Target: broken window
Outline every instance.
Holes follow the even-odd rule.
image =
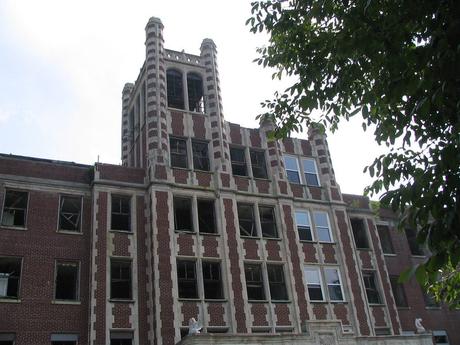
[[[247,176],[247,170],[245,156],[245,151],[243,148],[239,148],[231,147],[230,150],[231,159],[232,167],[232,171],[233,175],[243,176]]]
[[[367,298],[369,303],[372,304],[380,304],[381,302],[380,295],[377,286],[376,282],[375,273],[373,272],[363,272],[363,277]]]
[[[192,217],[192,199],[188,198],[174,197],[173,201],[175,230],[180,231],[187,231],[194,232]]]
[[[329,222],[328,214],[325,212],[318,211],[313,213],[316,228],[317,236],[318,240],[321,242],[332,242],[332,237]]]
[[[355,218],[351,218],[350,220],[352,228],[353,235],[356,247],[359,249],[368,249],[369,245],[364,222],[362,219]]]
[[[404,286],[398,282],[399,276],[395,275],[392,275],[389,277],[393,294],[396,306],[399,307],[408,307],[408,305],[406,295],[404,290]]]
[[[209,200],[199,199],[197,202],[198,209],[198,213],[199,233],[216,233],[215,218],[215,212],[214,200]]]
[[[0,298],[7,298],[18,299],[19,295],[19,291],[22,259],[13,257],[0,257]]]
[[[205,299],[223,299],[222,284],[221,274],[220,267],[220,262],[214,262],[204,261],[202,263],[204,295]]]
[[[333,301],[344,301],[341,282],[339,270],[336,268],[324,268],[325,278],[328,291],[330,300]]]
[[[177,260],[177,268],[178,286],[179,298],[198,298],[197,281],[196,269],[196,265],[195,261],[181,260]]]
[[[60,202],[59,221],[59,229],[62,230],[80,232],[81,212],[81,197],[61,196]]]
[[[300,179],[298,161],[296,157],[288,156],[284,156],[285,169],[287,174],[287,178],[290,183],[295,183],[300,184]]]
[[[287,300],[288,298],[285,281],[284,276],[283,266],[279,265],[267,265],[267,269],[269,284],[271,299],[274,300]]]
[[[170,154],[171,166],[173,167],[186,168],[188,167],[187,160],[187,144],[185,139],[174,138],[170,138]]]
[[[125,231],[129,232],[131,228],[130,224],[131,220],[130,213],[130,197],[128,196],[112,195],[111,212],[111,229],[114,230]]]
[[[209,165],[208,148],[208,143],[206,142],[192,140],[193,165],[194,170],[198,170],[209,171],[210,169]]]
[[[245,204],[237,204],[238,215],[239,227],[241,236],[257,237],[257,232],[255,224],[253,205]]]
[[[78,334],[52,334],[51,337],[51,344],[54,345],[77,345],[78,339]]]
[[[252,150],[250,150],[250,154],[252,169],[253,177],[256,178],[262,178],[266,179],[267,177],[267,172],[265,160],[265,155],[264,151]]]
[[[173,69],[168,69],[166,75],[167,73],[167,93],[168,107],[180,109],[184,109],[184,104],[183,83],[182,74],[180,71]]]
[[[131,260],[113,259],[111,261],[111,299],[132,299],[131,269]]]
[[[307,286],[308,293],[310,301],[322,301],[324,300],[323,296],[320,269],[317,267],[305,267],[305,275]]]
[[[16,338],[14,333],[0,333],[0,345],[14,345],[15,343],[15,338]]]
[[[260,223],[261,223],[262,236],[268,238],[278,238],[276,223],[275,219],[274,208],[269,206],[259,206]]]
[[[394,250],[391,238],[390,231],[389,227],[384,225],[378,225],[377,228],[383,253],[386,254],[394,254]]]
[[[412,255],[422,256],[425,254],[423,248],[417,241],[417,231],[411,228],[406,228],[405,231],[406,236],[410,249]]]
[[[110,337],[110,345],[132,345],[133,341],[133,334],[130,332],[111,332]]]
[[[203,113],[204,111],[203,83],[202,78],[199,74],[193,73],[187,73],[187,87],[188,91],[189,109],[190,111]]]
[[[307,211],[296,211],[295,214],[297,229],[300,241],[313,241],[309,212]]]
[[[314,159],[302,159],[302,162],[304,171],[305,183],[309,186],[319,186],[319,182],[317,169],[316,162]]]
[[[265,300],[265,296],[263,283],[263,279],[261,269],[261,264],[245,264],[245,274],[247,293],[249,300]]]
[[[55,290],[55,300],[68,300],[75,301],[79,299],[78,283],[79,281],[79,262],[66,262],[57,262],[56,267]]]
[[[19,191],[7,190],[5,196],[4,206],[3,210],[2,221],[2,225],[7,226],[26,227],[26,218],[28,199],[28,193]]]

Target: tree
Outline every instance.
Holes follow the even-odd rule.
[[[278,138],[319,123],[335,131],[341,121],[362,113],[364,130],[372,125],[377,143],[388,145],[388,153],[375,158],[374,162],[365,168],[375,180],[365,191],[372,196],[384,191],[380,201],[402,215],[400,227],[415,226],[419,229],[417,241],[426,244],[432,255],[426,263],[413,270],[419,282],[454,307],[460,306],[460,203],[460,2],[456,0],[423,1],[414,0],[268,0],[252,2],[252,15],[247,22],[253,33],[265,31],[270,35],[268,45],[258,49],[260,56],[255,60],[261,65],[275,68],[274,78],[288,77],[294,82],[285,91],[262,103],[265,113],[261,115],[272,119],[276,125],[274,136]],[[321,115],[315,117],[317,109]]]

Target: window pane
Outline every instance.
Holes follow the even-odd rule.
[[[326,283],[328,287],[329,296],[332,301],[336,301],[343,300],[343,296],[341,286],[340,276],[338,270],[334,268],[325,268],[325,271]]]
[[[262,234],[263,237],[272,238],[276,238],[278,237],[273,207],[259,206],[259,210],[261,226]]]
[[[81,203],[81,197],[61,196],[60,206],[59,221],[59,229],[63,230],[72,231],[79,231],[80,227]]]
[[[216,233],[215,219],[214,212],[214,200],[198,200],[197,205],[198,203],[198,209],[199,231],[201,233]]]
[[[309,215],[307,211],[297,211],[295,212],[296,222],[297,228],[299,236],[299,239],[305,241],[312,241],[313,239],[310,223]]]
[[[175,230],[182,231],[194,231],[193,227],[192,214],[192,200],[187,198],[174,197],[173,201],[174,207],[174,212]]]
[[[320,285],[320,283],[319,270],[315,269],[306,269],[305,271],[306,275],[307,283],[312,284]]]
[[[174,138],[170,138],[170,154],[171,166],[173,167],[186,168],[188,167],[187,160],[187,147],[186,140],[182,139]]]
[[[4,206],[3,210],[2,221],[2,225],[9,226],[17,226],[24,227],[26,224],[26,218],[28,198],[28,193],[26,192],[15,191],[7,190],[5,196]]]
[[[318,236],[318,240],[322,242],[332,242],[329,225],[328,217],[327,213],[323,212],[314,212],[314,218],[316,227],[316,231]]]
[[[310,186],[319,186],[319,180],[317,175],[316,162],[312,159],[303,159],[302,161],[303,165],[306,184]]]
[[[78,278],[79,264],[76,262],[57,262],[56,268],[55,297],[58,300],[78,300]]]
[[[368,249],[369,247],[368,239],[367,237],[365,225],[363,220],[361,219],[352,218],[351,220],[350,218],[354,238],[355,244],[357,248]]]
[[[130,197],[122,196],[112,195],[112,199],[111,222],[111,229],[114,230],[126,231],[130,231]]]
[[[264,300],[265,296],[262,277],[260,265],[254,264],[245,264],[245,274],[247,291],[248,299],[251,300]]]
[[[238,207],[238,216],[240,232],[240,235],[243,236],[257,237],[257,233],[255,225],[253,209],[253,205],[242,204],[238,204],[237,209]]]
[[[198,298],[197,284],[196,279],[196,266],[195,261],[177,260],[178,284],[178,290],[180,298]]]
[[[222,287],[222,283],[220,269],[220,263],[216,262],[202,262],[203,279],[204,293],[206,299],[223,299]]]
[[[382,248],[383,253],[388,254],[394,254],[394,250],[390,234],[390,230],[388,226],[378,225],[377,228]]]
[[[183,81],[182,77],[182,73],[173,69],[167,70],[167,93],[168,107],[180,109],[184,109]]]
[[[236,148],[230,148],[230,152],[232,164],[232,171],[233,175],[246,176],[247,176],[247,169],[246,165],[244,149]]]
[[[380,302],[380,298],[379,293],[377,289],[374,273],[372,272],[368,272],[370,273],[363,273],[364,285],[365,285],[366,293],[368,300],[369,303],[374,304],[379,304]]]
[[[197,170],[209,171],[209,162],[208,149],[208,145],[206,142],[202,142],[192,141],[192,145],[193,159],[194,169]]]
[[[285,165],[286,169],[289,170],[298,171],[297,158],[292,157],[288,156],[286,156],[284,157]]]
[[[21,258],[5,257],[0,257],[0,298],[13,298],[15,299],[19,297],[19,291],[21,271]]]
[[[203,82],[201,76],[195,73],[188,73],[187,78],[187,84],[189,104],[189,110],[195,112],[204,112],[203,86]]]
[[[270,293],[272,300],[287,300],[288,298],[284,277],[283,267],[279,265],[267,265],[267,269],[269,281]]]
[[[119,260],[111,259],[111,298],[116,299],[132,299],[131,288],[131,261],[123,260]]]
[[[267,173],[265,159],[265,155],[263,151],[259,151],[251,150],[250,152],[252,168],[253,176],[256,178],[267,178]]]

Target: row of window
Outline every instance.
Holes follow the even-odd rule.
[[[56,333],[52,334],[51,333],[50,342],[51,345],[77,345],[79,336],[78,334],[70,333]],[[110,337],[110,345],[133,345],[133,332],[111,332]],[[15,345],[16,335],[13,333],[0,333],[0,345]]]

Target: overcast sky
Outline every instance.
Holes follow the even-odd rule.
[[[203,38],[212,38],[217,46],[224,112],[226,120],[248,127],[258,127],[255,116],[261,112],[260,103],[281,86],[271,81],[271,73],[251,61],[257,56],[255,48],[264,44],[266,36],[250,34],[244,22],[250,16],[250,0],[221,1],[211,0],[176,1],[56,0],[1,0],[0,5],[0,152],[92,164],[98,159],[102,162],[120,164],[121,91],[125,82],[134,82],[145,58],[145,26],[150,16],[160,17],[164,25],[165,48],[197,54]],[[335,134],[329,134],[328,139],[337,180],[343,192],[360,194],[371,179],[361,172],[381,150],[374,142],[371,132],[363,133],[359,119],[345,125]]]

